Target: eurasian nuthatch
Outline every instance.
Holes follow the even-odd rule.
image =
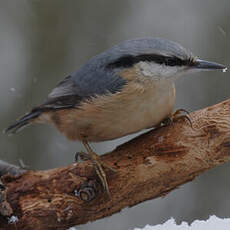
[[[212,62],[205,61],[198,58],[179,44],[162,38],[141,38],[123,42],[100,54],[92,58],[84,65],[79,70],[68,76],[53,89],[44,103],[34,108],[28,113],[4,131],[10,133],[15,133],[23,127],[32,123],[51,123],[69,139],[74,141],[78,140],[82,141],[90,157],[93,162],[97,173],[105,190],[109,193],[108,185],[106,179],[99,157],[91,149],[88,142],[96,142],[110,140],[124,136],[148,128],[156,126],[166,118],[171,116],[175,101],[175,87],[174,82],[180,76],[186,73],[196,72],[202,70],[225,70],[226,66]]]

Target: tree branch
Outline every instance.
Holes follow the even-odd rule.
[[[151,131],[136,138],[118,147],[112,152],[102,156],[102,160],[107,164],[117,170],[116,174],[106,171],[112,200],[108,200],[106,194],[102,192],[101,187],[95,179],[95,173],[90,162],[86,161],[80,164],[75,163],[66,167],[43,171],[28,171],[21,175],[16,176],[6,175],[2,176],[2,181],[6,189],[4,193],[5,201],[11,209],[7,215],[13,215],[18,217],[18,222],[9,225],[4,214],[0,217],[1,225],[5,229],[65,229],[71,226],[84,223],[105,217],[117,212],[126,207],[135,205],[146,200],[155,198],[166,194],[180,185],[192,180],[204,171],[230,160],[230,100],[218,104],[192,113],[191,116],[193,127],[190,126],[187,121],[179,121],[170,126]]]
[[[18,166],[11,164],[8,163],[1,160],[0,161],[0,179],[3,175],[8,174],[12,175],[14,176],[22,174],[26,172],[27,171],[23,169]]]

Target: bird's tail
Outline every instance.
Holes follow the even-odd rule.
[[[14,134],[18,132],[30,124],[31,124],[31,121],[38,117],[39,117],[42,112],[42,110],[37,109],[33,109],[32,111],[22,117],[18,120],[3,131],[4,133],[9,134]]]

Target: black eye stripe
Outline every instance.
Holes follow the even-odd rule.
[[[118,68],[122,67],[126,68],[131,67],[137,63],[143,61],[153,62],[159,64],[163,64],[167,66],[190,66],[194,65],[194,64],[193,60],[189,59],[187,60],[183,60],[177,57],[173,56],[166,56],[155,54],[142,54],[144,55],[139,55],[135,56],[131,55],[126,55],[119,58],[113,62],[110,63],[105,67],[110,68]]]

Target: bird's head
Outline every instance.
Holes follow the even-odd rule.
[[[213,62],[202,60],[192,54],[191,52],[184,48],[179,44],[175,42],[160,38],[139,38],[141,39],[129,40],[124,42],[116,46],[107,51],[103,55],[106,61],[105,66],[108,69],[116,71],[120,71],[122,69],[135,67],[145,76],[160,79],[164,78],[173,79],[177,78],[177,77],[187,73],[205,70],[225,70],[227,69],[224,65]]]

